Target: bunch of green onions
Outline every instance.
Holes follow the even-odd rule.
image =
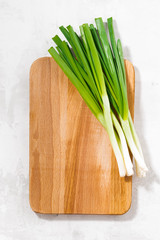
[[[133,165],[130,157],[129,148],[135,159],[136,171],[138,176],[145,176],[148,169],[147,169],[139,141],[132,120],[128,105],[127,93],[126,76],[122,46],[119,38],[116,43],[114,32],[112,18],[107,19],[107,22],[111,44],[110,45],[102,18],[95,18],[96,28],[92,25],[84,24],[80,27],[81,38],[69,24],[66,28],[62,26],[59,28],[65,37],[67,41],[62,41],[57,34],[53,39],[53,40],[57,46],[55,48],[51,47],[48,51],[66,75],[77,89],[91,111],[100,122],[106,130],[109,136],[110,140],[117,162],[119,170],[119,173],[121,177],[133,175]]]

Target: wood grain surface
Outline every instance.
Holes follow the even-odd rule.
[[[59,67],[52,58],[45,57],[37,60],[32,64],[30,72],[30,170],[30,180],[29,187],[31,208],[36,212],[42,213],[65,214],[123,214],[130,208],[132,195],[132,177],[120,178],[116,161],[108,136],[106,132],[98,121],[90,111],[76,89],[70,82]],[[125,60],[125,64],[127,76],[127,83],[129,103],[130,110],[133,118],[134,110],[134,102],[135,80],[134,69],[132,65],[129,61]]]

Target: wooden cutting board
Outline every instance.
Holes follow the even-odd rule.
[[[116,161],[106,132],[98,121],[90,111],[76,89],[70,82],[59,67],[52,58],[45,57],[37,60],[32,64],[30,72],[30,190],[30,204],[32,209],[36,212],[42,213],[65,214],[123,214],[130,208],[132,195],[132,177],[119,178],[119,175]],[[125,64],[127,75],[127,82],[129,102],[129,106],[133,118],[134,110],[134,102],[135,80],[134,68],[130,62],[125,59]]]

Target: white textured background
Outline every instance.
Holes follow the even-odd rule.
[[[52,240],[69,239],[82,240],[156,240],[160,239],[160,153],[160,82],[160,0],[120,0],[66,0],[0,0],[0,240]],[[133,197],[132,206],[128,213],[122,216],[56,216],[35,214],[30,208],[28,199],[29,192],[28,188],[29,182],[29,148],[29,69],[32,62],[37,58],[48,55],[47,50],[52,43],[51,37],[59,32],[57,26],[72,24],[77,30],[79,25],[85,22],[93,22],[94,18],[100,16],[105,19],[112,16],[116,19],[115,25],[118,30],[117,35],[121,37],[124,48],[124,56],[133,62],[136,72],[135,124],[142,144],[146,161],[150,171],[146,179],[133,178]]]

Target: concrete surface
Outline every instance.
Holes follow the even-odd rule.
[[[159,217],[160,213],[160,139],[160,74],[160,0],[136,0],[132,1],[122,0],[78,0],[44,0],[0,0],[0,240],[58,240],[63,239],[68,240],[72,239],[77,240],[156,240],[160,239]],[[49,55],[46,50],[52,45],[51,37],[59,32],[57,26],[72,24],[77,30],[79,25],[85,22],[93,22],[94,18],[101,16],[105,19],[111,16],[115,18],[116,36],[120,36],[123,44],[125,57],[132,61],[135,67],[136,75],[135,125],[141,141],[146,161],[150,171],[145,179],[133,178],[133,197],[132,206],[129,212],[122,216],[56,216],[35,214],[30,208],[28,199],[29,189],[28,191],[29,146],[28,142],[29,138],[29,69],[31,64],[36,58]]]

